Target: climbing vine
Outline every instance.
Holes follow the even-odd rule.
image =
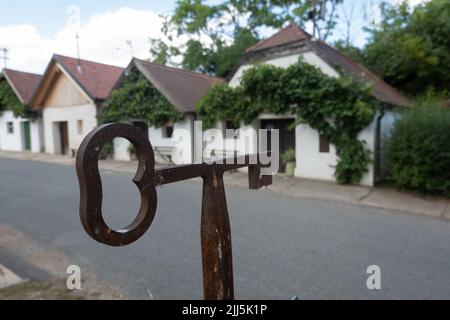
[[[37,117],[37,113],[31,110],[29,106],[22,103],[18,98],[7,81],[3,80],[4,81],[0,81],[0,112],[8,110],[13,112],[15,117],[20,117],[24,118],[33,119]]]
[[[342,184],[359,183],[371,162],[371,152],[366,146],[366,142],[358,139],[358,134],[371,123],[379,106],[378,102],[371,94],[371,86],[366,83],[356,81],[344,76],[336,78],[325,75],[318,69],[300,59],[297,63],[292,65],[286,69],[264,64],[257,65],[245,72],[238,87],[232,88],[225,84],[219,84],[211,88],[207,95],[197,104],[197,111],[207,127],[212,127],[217,120],[230,120],[237,124],[243,122],[249,124],[261,114],[267,112],[279,115],[291,113],[297,116],[297,124],[306,124],[315,129],[336,147],[338,158],[335,174],[337,181]]]
[[[99,123],[106,123],[122,121],[126,121],[130,119],[141,119],[146,120],[151,126],[160,127],[170,122],[177,122],[183,119],[184,115],[179,111],[140,73],[136,70],[132,70],[118,89],[114,90],[110,98],[107,102],[107,106],[99,117]]]

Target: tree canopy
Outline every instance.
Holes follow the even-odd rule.
[[[177,4],[173,16],[167,18],[163,30],[168,40],[151,39],[153,62],[168,63],[171,57],[181,55],[181,65],[185,68],[222,77],[226,77],[243,56],[246,49],[256,43],[259,39],[259,30],[266,28],[279,28],[289,21],[304,27],[308,21],[315,21],[315,27],[313,31],[317,37],[325,40],[332,34],[337,18],[336,7],[344,0],[294,0],[273,1],[269,0],[224,0],[216,4],[209,4],[201,0],[179,0]],[[173,39],[183,35],[189,37],[182,49],[177,45],[172,44]]]
[[[382,4],[382,21],[379,27],[369,30],[371,38],[368,44],[363,51],[362,63],[376,73],[393,86],[413,96],[424,94],[430,91],[439,92],[450,92],[450,0],[431,0],[416,7],[411,11],[406,1],[398,5]]]

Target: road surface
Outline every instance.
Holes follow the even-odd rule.
[[[301,299],[450,299],[450,225],[448,221],[338,202],[292,198],[266,190],[252,191],[239,188],[226,188],[231,219],[234,255],[235,289],[237,299],[290,299],[295,296]],[[166,186],[158,191],[158,213],[150,231],[138,242],[125,248],[111,248],[98,244],[88,237],[81,226],[78,215],[78,185],[73,167],[25,161],[0,159],[0,223],[10,225],[37,240],[63,251],[77,264],[90,270],[117,287],[133,299],[202,299],[202,284],[199,228],[200,224],[201,184],[195,181]],[[130,182],[131,174],[102,172],[104,188],[104,205],[105,219],[113,227],[123,227],[131,221],[138,208],[139,199],[137,189]],[[366,282],[369,275],[365,272],[371,264],[381,267],[381,290],[368,290]]]

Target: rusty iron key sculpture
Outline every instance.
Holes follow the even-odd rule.
[[[157,208],[157,197],[156,186],[173,183],[199,177],[203,178],[203,193],[201,219],[201,240],[203,271],[204,299],[209,300],[234,300],[231,233],[223,177],[226,171],[242,168],[249,167],[249,189],[257,189],[272,184],[272,176],[261,176],[261,166],[258,155],[256,164],[250,164],[251,156],[245,156],[234,159],[233,164],[198,164],[178,166],[159,170],[155,170],[155,161],[153,149],[148,138],[141,130],[130,124],[122,123],[101,126],[88,135],[82,143],[77,155],[76,166],[80,187],[80,215],[83,226],[87,233],[98,242],[111,246],[124,246],[135,242],[145,234],[153,222]],[[102,183],[98,167],[99,156],[103,146],[108,142],[119,137],[127,139],[135,146],[139,163],[137,173],[133,180],[141,193],[141,204],[139,212],[134,221],[129,226],[122,230],[113,230],[106,225],[102,213]]]

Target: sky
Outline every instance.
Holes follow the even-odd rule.
[[[130,0],[60,0],[56,1],[44,0],[37,1],[16,0],[12,1],[0,0],[0,48],[9,48],[7,66],[14,69],[38,73],[43,73],[53,53],[77,57],[77,45],[76,34],[79,33],[79,45],[81,58],[120,66],[126,66],[133,55],[143,59],[148,58],[150,49],[149,38],[155,38],[162,37],[161,30],[162,21],[159,15],[172,13],[175,6],[175,0],[144,1]],[[361,15],[356,9],[353,28],[352,41],[361,47],[366,42],[366,35],[360,31]],[[410,0],[413,6],[425,0]],[[0,69],[4,61],[0,59]],[[387,0],[394,3],[400,0]]]

